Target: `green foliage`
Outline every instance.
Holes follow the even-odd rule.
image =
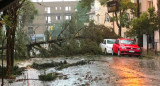
[[[26,44],[27,46],[28,38],[26,32],[20,29],[18,29],[16,33],[15,44],[15,59],[26,59],[28,57],[27,54],[27,49]]]
[[[80,46],[81,44],[79,40],[70,40],[62,44],[63,49],[62,47],[63,50],[63,54],[67,56],[73,55],[80,54],[81,47]]]
[[[40,53],[40,54],[37,55],[37,56],[42,58],[46,58],[50,57],[50,53],[48,52],[49,51],[43,48],[38,48],[38,49]]]
[[[119,36],[121,36],[121,28],[124,27],[129,28],[130,25],[130,21],[131,17],[127,14],[131,14],[131,12],[133,16],[135,16],[137,12],[136,5],[136,3],[132,3],[131,0],[117,0],[119,5],[119,11],[115,12],[115,16],[111,17],[111,21],[115,21],[118,23],[116,23],[119,29]],[[106,5],[106,3],[110,0],[100,0],[100,1],[102,5]],[[129,11],[130,9],[130,13]]]
[[[89,15],[87,13],[90,11],[87,6],[83,7],[82,9],[81,4],[80,2],[79,2],[76,8],[77,10],[78,11],[74,14],[77,16],[77,27],[80,28],[84,27],[84,23],[89,22]]]
[[[56,79],[57,77],[57,76],[51,73],[48,74],[44,75],[46,74],[42,75],[39,75],[39,79],[42,81],[51,81]]]
[[[25,0],[25,1],[21,8],[20,13],[22,23],[21,24],[22,26],[27,25],[33,24],[32,23],[34,18],[35,17],[33,16],[38,14],[38,12],[31,1],[29,0]]]
[[[133,20],[132,23],[132,28],[128,31],[128,35],[131,36],[137,36],[138,37],[144,34],[151,35],[154,33],[152,32],[158,29],[157,27],[158,23],[157,21],[157,17],[155,13],[155,9],[154,8],[150,8],[149,7],[148,12],[145,12],[142,14],[141,15],[139,18]]]
[[[84,0],[82,0],[80,1],[82,8],[83,8],[87,6],[88,8],[89,9],[90,9],[92,4],[94,1],[95,0],[86,0],[88,1]]]
[[[38,69],[44,69],[54,67],[60,66],[68,63],[65,61],[61,62],[63,61],[58,62],[54,62],[54,61],[50,63],[46,63],[40,64],[34,63],[30,66],[33,68]]]
[[[91,62],[88,60],[82,60],[75,63],[69,64],[64,64],[55,68],[58,70],[61,70],[65,68],[69,68],[68,67],[81,65],[89,64]]]
[[[24,70],[25,72],[25,68],[19,68],[18,66],[14,66],[11,71],[11,75],[16,76],[21,75]],[[3,76],[6,77],[6,75],[7,69],[5,65],[3,68]],[[2,77],[2,71],[0,71],[0,77]],[[2,70],[2,66],[0,66],[0,70]]]
[[[3,22],[5,23],[6,27],[10,27],[11,28],[13,24],[12,18],[8,15],[5,15],[4,18]]]
[[[87,54],[96,55],[101,54],[101,50],[97,43],[89,40],[87,42],[87,39],[85,43],[82,47],[82,51],[81,49],[82,54]]]

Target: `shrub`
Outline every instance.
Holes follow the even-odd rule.
[[[42,81],[51,81],[56,79],[57,77],[57,76],[51,73],[44,75],[39,75],[39,79]]]
[[[25,68],[21,67],[23,68],[19,68],[18,66],[14,66],[12,69],[11,75],[14,76],[21,75],[24,70],[25,72]],[[6,69],[8,68],[4,67],[3,68],[3,76],[6,77]],[[2,77],[2,71],[0,71],[0,77]],[[0,70],[2,70],[2,66],[0,66]]]
[[[101,50],[96,42],[90,41],[86,41],[86,42],[82,47],[82,51],[81,49],[82,54],[93,54],[94,55],[101,54]]]

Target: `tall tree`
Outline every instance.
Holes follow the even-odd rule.
[[[137,10],[136,7],[136,3],[132,3],[131,0],[114,0],[117,1],[119,5],[118,4],[119,8],[119,11],[118,11],[114,13],[115,15],[115,17],[111,17],[113,18],[110,20],[115,21],[116,21],[116,23],[119,29],[119,36],[121,36],[121,33],[122,27],[129,27],[130,22],[129,24],[130,17],[129,19],[130,16],[128,15],[132,13],[133,15],[134,16],[135,16],[137,12],[135,11]],[[82,8],[84,6],[91,6],[94,1],[95,0],[89,0],[89,2],[88,2],[84,0],[80,1],[82,2]],[[99,0],[102,5],[107,5],[107,2],[110,0]],[[130,8],[130,13],[129,11]],[[92,7],[88,7],[90,8]]]
[[[4,12],[3,16],[4,15],[5,15],[4,20],[6,27],[6,31],[7,43],[7,47],[6,45],[7,49],[7,53],[6,51],[7,59],[7,76],[10,76],[12,67],[13,67],[14,63],[14,52],[15,46],[14,48],[15,42],[15,37],[17,28],[20,24],[19,19],[20,16],[18,15],[23,14],[23,16],[25,12],[23,12],[21,11],[25,9],[22,9],[22,8],[25,2],[26,3],[28,1],[30,0],[19,0],[17,1],[10,7],[5,11]],[[29,8],[28,12],[30,10]]]
[[[155,11],[155,9],[153,8],[149,8],[147,12],[145,12],[142,14],[141,14],[139,18],[133,20],[131,25],[132,27],[129,31],[128,33],[131,34],[128,36],[137,36],[138,37],[144,34],[148,35],[147,36],[147,38],[151,37],[153,35],[154,31],[158,29],[157,24],[158,26],[158,22],[157,17]],[[148,51],[148,44],[147,43],[147,51]],[[148,39],[147,41],[147,42],[148,43]]]

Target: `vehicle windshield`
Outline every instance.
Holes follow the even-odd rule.
[[[121,40],[120,42],[123,44],[133,44],[134,46],[135,42],[132,40]]]
[[[108,41],[107,39],[107,44],[112,44],[116,41],[113,39],[109,39]]]

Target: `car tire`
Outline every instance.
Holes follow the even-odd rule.
[[[119,55],[117,56],[121,56],[119,49],[117,54]]]

